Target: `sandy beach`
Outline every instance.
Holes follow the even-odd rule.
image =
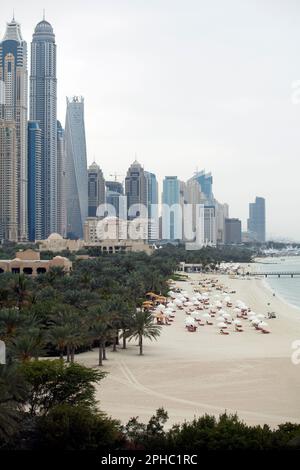
[[[271,290],[267,289],[262,280],[254,279],[231,279],[228,275],[212,276],[216,278],[231,291],[235,290],[236,294],[231,295],[232,301],[240,299],[256,312],[265,314],[269,311],[276,311],[277,319],[266,320],[271,333],[265,335],[255,330],[246,319],[243,323],[244,333],[236,333],[232,327],[228,336],[220,335],[217,325],[199,327],[195,333],[188,332],[184,325],[186,314],[178,309],[173,325],[164,326],[161,336],[157,342],[145,341],[144,356],[139,357],[137,345],[129,342],[128,349],[110,353],[103,369],[109,373],[98,387],[97,394],[101,409],[124,422],[134,416],[139,416],[141,420],[148,420],[158,407],[164,407],[169,413],[169,425],[191,419],[206,413],[218,415],[226,410],[231,413],[237,412],[240,418],[250,424],[269,424],[272,428],[283,422],[290,421],[300,423],[300,365],[294,365],[291,359],[293,342],[300,339],[300,309],[293,308],[278,298],[273,296]],[[97,350],[77,356],[77,361],[91,367],[97,367]],[[189,274],[190,282],[177,282],[177,286],[193,294],[194,284],[207,275]]]

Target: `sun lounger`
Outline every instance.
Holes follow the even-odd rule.
[[[222,328],[220,331],[220,334],[227,335],[229,335],[229,332],[228,331],[224,331]]]
[[[269,334],[270,332],[270,331],[263,329],[261,329],[261,332],[264,334]]]

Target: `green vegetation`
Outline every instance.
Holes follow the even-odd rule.
[[[219,419],[207,416],[164,430],[169,415],[161,408],[146,425],[134,417],[124,426],[99,411],[99,404],[96,399],[95,386],[106,376],[100,366],[118,349],[120,354],[127,346],[127,341],[138,340],[139,354],[143,355],[143,338],[157,339],[160,333],[160,327],[154,325],[151,316],[141,308],[147,291],[154,291],[165,295],[168,290],[167,278],[173,277],[179,261],[202,262],[204,266],[216,266],[221,261],[249,261],[252,254],[237,249],[221,250],[205,249],[198,252],[183,252],[182,248],[168,246],[155,252],[151,257],[141,253],[102,256],[74,262],[72,273],[66,277],[59,267],[35,278],[22,275],[0,274],[0,339],[6,342],[7,350],[7,364],[0,366],[0,449],[37,449],[80,450],[135,449],[196,452],[205,449],[269,449],[300,448],[300,426],[288,423],[273,431],[267,426],[248,427],[235,416],[222,415]],[[75,362],[76,354],[97,347],[99,368],[87,368]]]

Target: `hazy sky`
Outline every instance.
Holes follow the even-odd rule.
[[[136,156],[146,169],[155,172],[161,182],[164,175],[177,175],[182,179],[188,179],[197,168],[212,171],[214,178],[214,194],[220,202],[229,202],[231,217],[242,217],[245,226],[249,203],[258,195],[267,199],[267,230],[269,234],[292,237],[300,240],[300,218],[299,214],[300,192],[300,92],[298,100],[292,99],[293,83],[300,79],[300,0],[71,0],[16,1],[12,2],[1,2],[0,34],[4,33],[6,21],[11,19],[14,6],[16,20],[21,22],[23,37],[30,43],[34,26],[42,17],[42,8],[46,8],[46,18],[54,27],[58,49],[58,117],[64,124],[65,114],[65,95],[81,95],[85,96],[85,108],[88,162],[96,160],[103,170],[106,178],[111,179],[110,173],[118,173],[121,179]]]

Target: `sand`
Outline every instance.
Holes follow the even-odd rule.
[[[265,314],[269,311],[276,311],[277,319],[267,320],[271,334],[264,335],[251,327],[248,321],[243,321],[244,333],[235,333],[231,327],[229,336],[221,336],[216,326],[199,327],[196,333],[187,332],[184,326],[186,315],[183,311],[177,311],[174,323],[170,326],[164,326],[161,337],[155,342],[145,341],[144,356],[139,357],[137,345],[129,343],[127,350],[119,350],[115,353],[108,351],[108,358],[103,369],[109,373],[97,388],[97,397],[100,403],[100,408],[124,423],[134,416],[139,416],[142,421],[148,420],[158,407],[163,407],[168,411],[169,419],[168,426],[206,413],[218,415],[226,410],[230,413],[238,413],[239,417],[249,424],[268,424],[272,427],[287,421],[300,423],[300,365],[294,365],[291,359],[293,342],[300,339],[300,309],[293,308],[278,298],[273,296],[262,280],[231,279],[226,275],[222,275],[218,277],[228,289],[238,291],[230,298],[242,300],[256,312]],[[91,367],[96,367],[98,350],[76,356],[77,361]],[[193,289],[191,282],[177,282],[178,286],[192,293]],[[201,278],[201,274],[191,274],[191,281],[196,282]]]

